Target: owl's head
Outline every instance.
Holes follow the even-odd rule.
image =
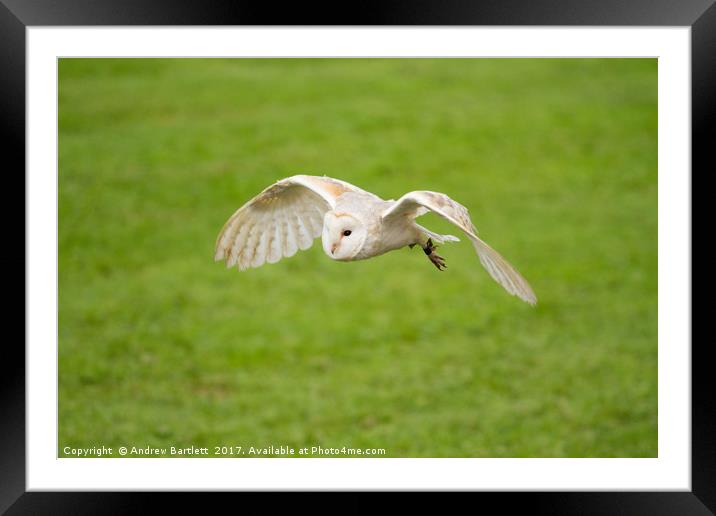
[[[330,211],[325,214],[322,235],[322,241],[324,252],[331,258],[335,260],[344,261],[352,260],[362,248],[367,236],[367,230],[364,224],[352,215],[345,213],[338,213]]]

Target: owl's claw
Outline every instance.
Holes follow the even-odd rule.
[[[430,254],[429,257],[432,263],[436,266],[438,270],[444,270],[448,267],[445,263],[444,258],[436,254]]]
[[[433,252],[438,246],[434,245],[431,238],[429,238],[426,245],[423,249],[425,253],[433,264],[435,265],[437,269],[441,271],[447,268],[444,258]]]

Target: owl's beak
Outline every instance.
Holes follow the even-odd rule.
[[[335,251],[338,245],[337,243],[333,243],[331,247],[331,253],[332,255],[335,254]]]

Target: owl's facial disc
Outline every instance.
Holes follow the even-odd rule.
[[[322,242],[324,251],[330,258],[341,261],[350,260],[354,258],[362,248],[367,235],[367,232],[363,224],[350,214],[329,211],[325,214],[322,236]]]

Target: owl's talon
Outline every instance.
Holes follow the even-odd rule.
[[[441,271],[447,268],[444,258],[433,252],[438,246],[434,245],[431,238],[429,238],[423,250],[430,260],[436,267],[437,269]]]
[[[447,266],[445,263],[444,258],[436,254],[431,254],[430,256],[429,254],[430,261],[435,265],[437,269],[442,271],[443,270],[447,268]]]

